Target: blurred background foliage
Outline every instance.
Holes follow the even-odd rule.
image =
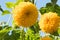
[[[38,24],[38,20],[36,23],[29,28],[21,28],[14,24],[14,22],[12,22],[12,26],[9,26],[8,23],[10,22],[1,22],[0,25],[0,40],[41,40],[39,39],[43,37],[40,35],[40,31],[41,31]],[[41,7],[38,11],[42,14],[49,12],[57,12],[57,13],[60,17],[60,6],[57,4],[56,4],[58,0],[51,0],[51,2],[46,4],[46,6],[45,7]],[[26,3],[28,1],[34,3],[32,4],[36,4],[33,2],[36,0],[16,0],[16,2],[15,3],[11,2],[7,2],[6,5],[7,8],[10,9],[11,9],[17,5],[21,2],[25,1]],[[57,30],[58,31],[53,34],[49,34],[51,35],[45,34],[46,35],[47,35],[52,38],[54,39],[52,40],[60,40],[60,28]],[[10,14],[12,13],[8,10],[6,10],[2,9],[1,4],[0,6],[0,11],[2,12],[2,16],[7,15],[5,14]],[[9,20],[9,19],[8,18],[8,20]]]

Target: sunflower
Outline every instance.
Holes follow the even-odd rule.
[[[47,36],[44,37],[39,40],[52,40],[52,38]]]
[[[35,24],[36,21],[38,17],[38,12],[36,6],[30,2],[20,2],[18,5],[17,4],[13,10],[13,18],[16,25],[25,27],[32,26],[34,24]]]
[[[40,29],[44,32],[49,33],[53,33],[57,31],[59,24],[59,15],[58,17],[57,13],[50,12],[48,13],[43,14],[39,22]]]

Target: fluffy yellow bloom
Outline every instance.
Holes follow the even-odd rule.
[[[38,12],[36,6],[33,4],[29,2],[22,2],[18,4],[18,6],[17,4],[13,10],[13,18],[16,25],[25,27],[32,26],[34,24],[35,24],[36,21],[38,16]]]
[[[44,37],[39,40],[52,40],[52,38],[47,36]]]
[[[39,22],[39,25],[42,31],[48,33],[53,33],[57,31],[59,24],[59,15],[58,17],[57,13],[50,12],[48,13],[43,14]]]

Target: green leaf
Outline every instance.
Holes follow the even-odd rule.
[[[4,28],[4,29],[0,31],[0,40],[18,40],[20,37],[20,30],[12,30],[10,26],[9,28]],[[10,33],[11,33],[11,34],[10,35]]]
[[[8,27],[4,28],[4,29],[0,31],[0,40],[2,40],[5,36],[11,29],[10,27]]]
[[[2,30],[2,26],[0,26],[0,30]]]
[[[60,28],[58,28],[58,34],[60,34]]]
[[[49,37],[50,37],[54,40],[55,39],[54,35],[51,35],[50,33]]]
[[[60,36],[59,35],[57,31],[52,34],[52,35],[56,36]]]
[[[53,5],[57,3],[58,0],[51,0],[51,1]]]
[[[40,34],[38,33],[33,33],[35,32],[30,29],[28,29],[25,35],[26,37],[25,36],[26,40],[39,40],[40,38]]]
[[[39,33],[40,29],[37,21],[33,26],[32,26],[29,28],[35,32],[33,33]]]
[[[14,7],[15,4],[12,2],[7,2],[6,5],[7,8],[11,8]]]
[[[30,27],[31,30],[35,32],[33,33],[39,33],[40,29],[37,21],[33,26]]]
[[[47,2],[46,7],[44,7],[40,8],[40,11],[42,14],[50,12],[56,12],[54,7],[56,6],[54,6],[50,3],[48,3]]]
[[[60,6],[56,4],[54,7],[55,8],[55,12],[60,16]]]
[[[52,3],[48,3],[47,2],[46,7],[51,7],[52,5]]]
[[[25,40],[25,33],[24,29],[20,30],[21,34],[20,32],[20,40]]]
[[[41,15],[42,14],[46,13],[47,8],[44,7],[40,8]]]
[[[7,10],[4,10],[2,13],[2,15],[10,14],[11,13]]]
[[[52,6],[51,6],[47,8],[46,12],[55,12],[55,8]]]
[[[4,38],[6,40],[18,40],[20,37],[20,30],[12,30],[11,35],[10,35],[7,33]]]
[[[16,0],[15,6],[16,5],[20,4],[18,3],[25,1],[23,0]]]

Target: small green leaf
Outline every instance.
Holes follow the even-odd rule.
[[[7,27],[5,28],[4,29],[0,31],[0,40],[2,40],[5,36],[11,29],[12,28]]]
[[[60,34],[60,28],[58,28],[58,34]]]
[[[51,0],[51,1],[53,5],[57,3],[58,0]]]
[[[48,7],[46,11],[49,12],[55,12],[55,8],[53,6],[49,6],[51,7]]]
[[[0,30],[2,30],[2,26],[0,26]]]
[[[60,16],[60,9],[59,5],[56,4],[54,7],[55,8],[55,12]]]
[[[59,35],[57,31],[52,34],[52,35],[56,36],[60,36]]]
[[[7,2],[6,5],[7,8],[11,8],[14,7],[15,4],[12,2]]]
[[[53,40],[55,38],[53,34],[52,36],[50,33],[49,38],[50,36]]]
[[[25,1],[23,0],[16,0],[15,6],[16,5],[20,4],[18,3]]]
[[[52,5],[52,3],[48,3],[47,2],[46,7],[51,7]]]
[[[40,8],[41,15],[42,14],[46,13],[47,8],[44,7]]]
[[[9,28],[4,28],[4,29],[0,31],[0,40],[18,40],[20,37],[20,30],[12,30],[10,26]]]
[[[7,10],[4,10],[2,13],[2,15],[10,14],[11,13]]]
[[[12,30],[11,35],[10,35],[7,33],[4,38],[4,40],[18,40],[20,36],[20,30]],[[10,33],[10,32],[9,31],[9,33]]]

